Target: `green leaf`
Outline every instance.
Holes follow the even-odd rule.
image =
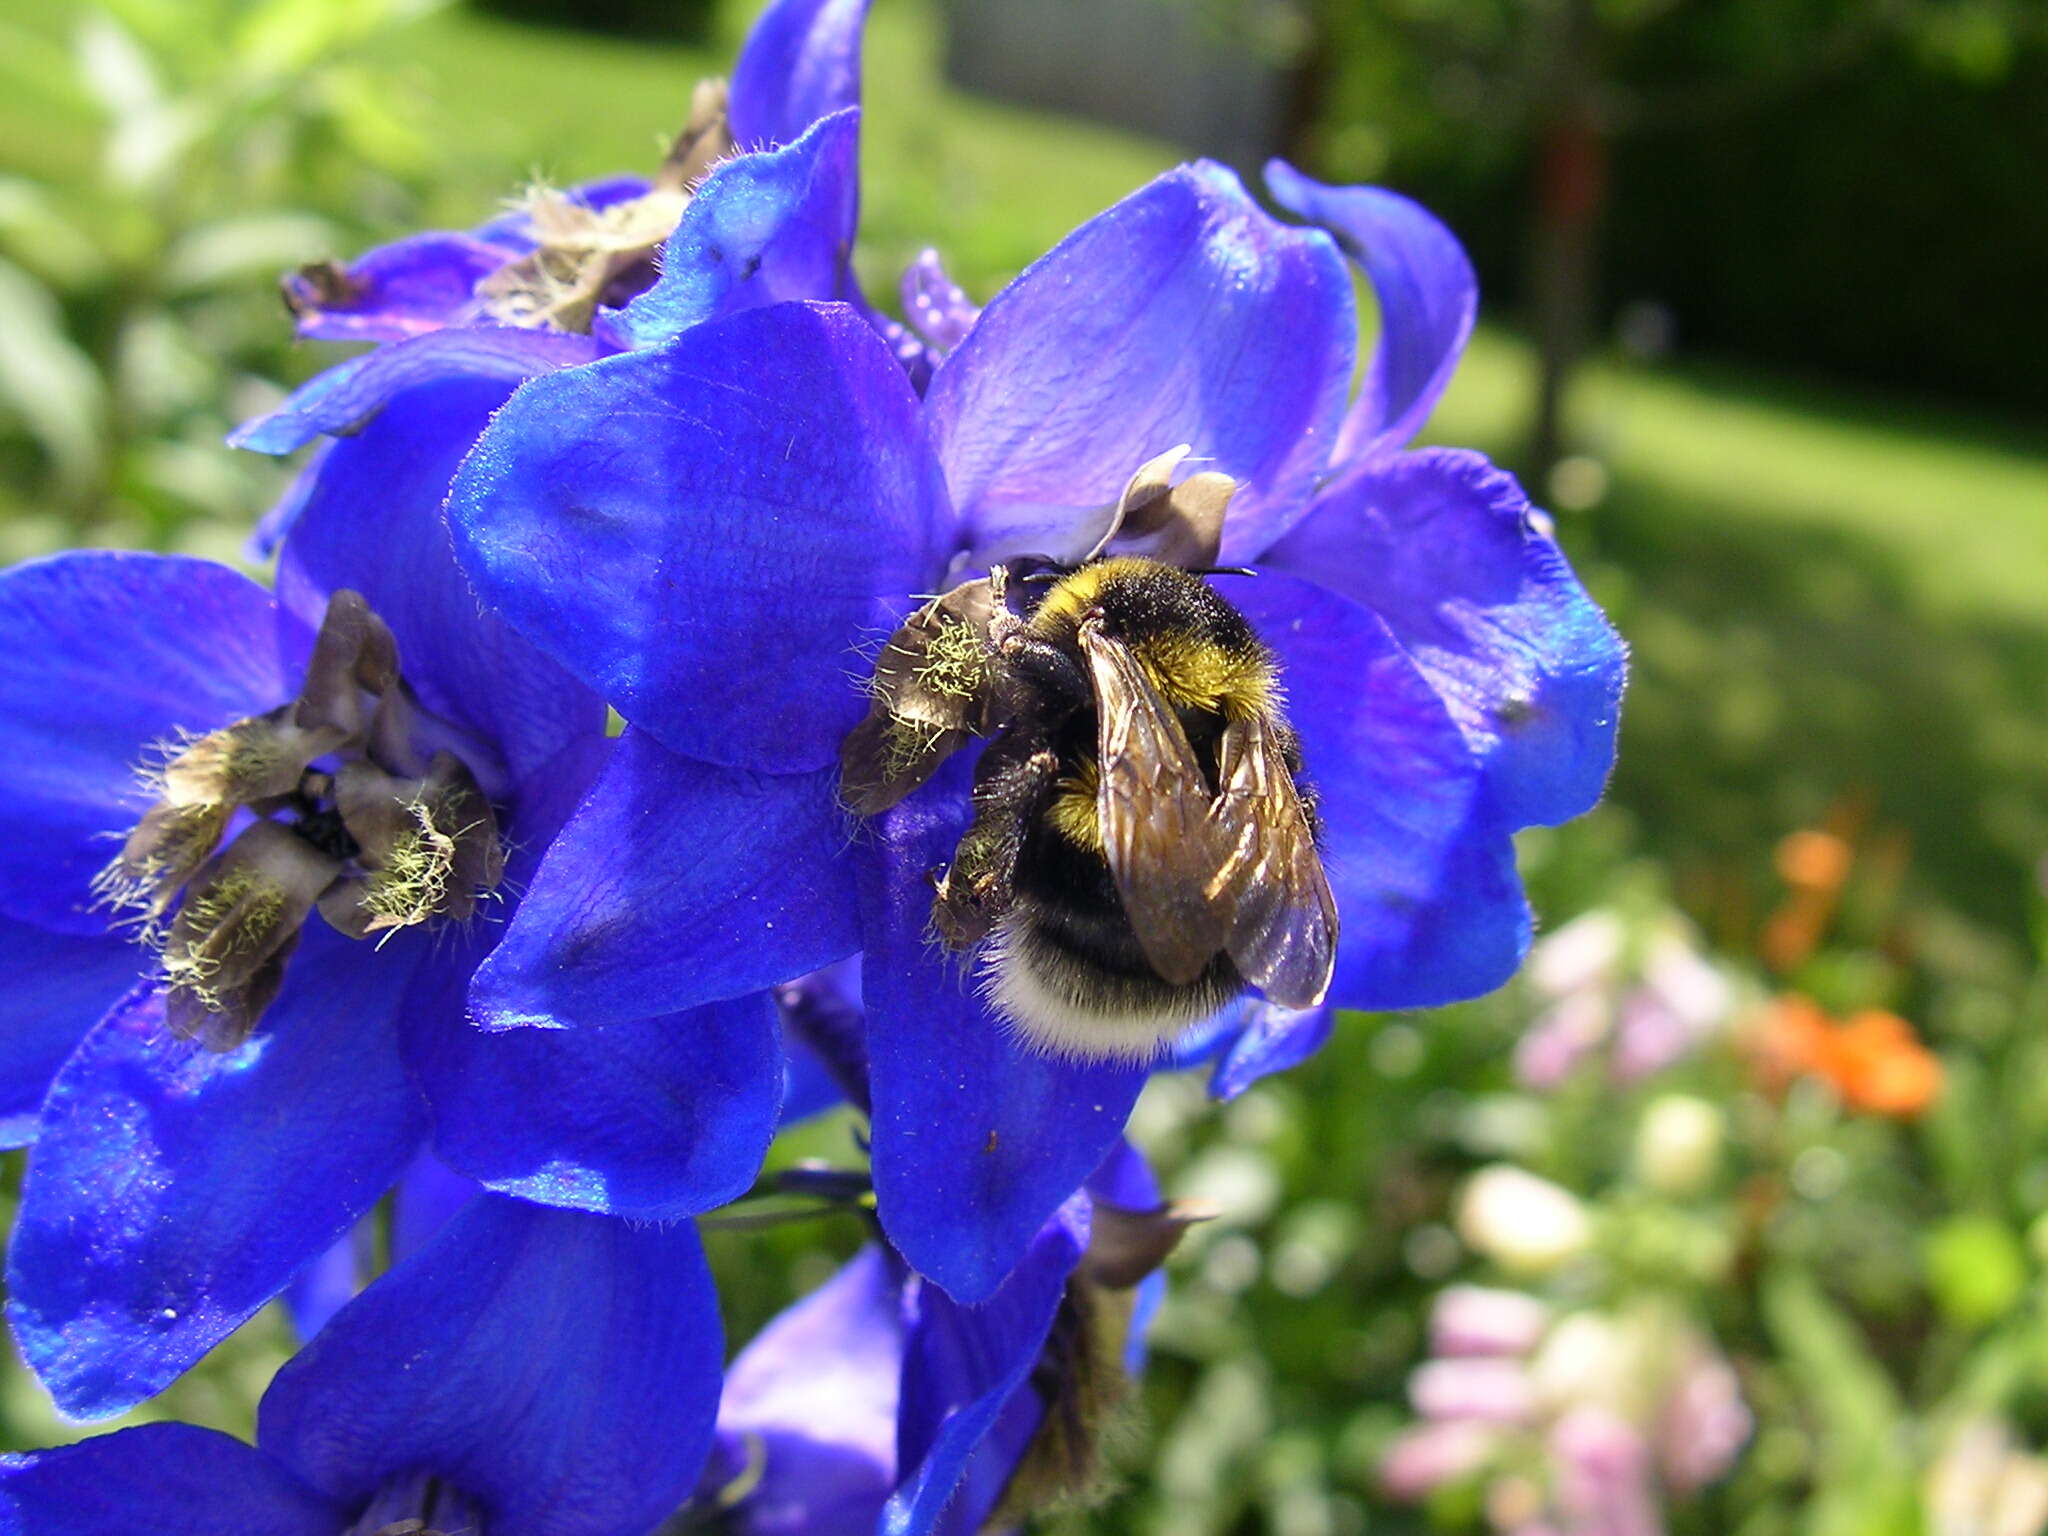
[[[1803,1529],[1810,1536],[1916,1536],[1918,1525],[1915,1473],[1908,1441],[1909,1425],[1896,1388],[1851,1321],[1825,1295],[1808,1272],[1788,1265],[1773,1269],[1762,1281],[1761,1300],[1765,1322],[1817,1428],[1816,1488]]]
[[[10,409],[44,450],[67,489],[75,492],[91,486],[100,475],[106,424],[106,386],[89,358],[64,332],[61,308],[46,287],[12,264],[0,260],[0,405]]]

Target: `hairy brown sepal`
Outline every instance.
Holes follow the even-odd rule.
[[[870,713],[842,746],[841,792],[844,803],[859,815],[872,816],[893,806],[929,779],[942,762],[970,738],[991,728],[997,669],[994,636],[1006,614],[1000,576],[964,583],[920,607],[886,643],[874,667]]]

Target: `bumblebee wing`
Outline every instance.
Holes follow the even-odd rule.
[[[1321,1003],[1332,976],[1338,932],[1337,908],[1277,731],[1265,720],[1255,717],[1229,724],[1218,747],[1219,793],[1212,808],[1213,840],[1224,850],[1212,887],[1234,893],[1235,907],[1225,946],[1242,976],[1279,1004],[1300,1009]]]
[[[1184,985],[1195,980],[1224,945],[1232,922],[1228,893],[1220,903],[1210,896],[1219,857],[1209,818],[1211,793],[1184,730],[1127,647],[1101,634],[1095,624],[1082,624],[1080,638],[1089,663],[1098,716],[1099,779],[1097,805],[1104,851],[1131,927],[1152,968],[1167,982]]]

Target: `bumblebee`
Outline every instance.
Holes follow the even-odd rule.
[[[1072,564],[1039,556],[1009,561],[925,604],[889,642],[877,663],[871,712],[844,745],[842,794],[856,812],[871,816],[904,798],[973,735],[990,738],[975,772],[972,821],[947,868],[934,874],[933,931],[950,952],[977,954],[990,1004],[1032,1043],[1056,1055],[1143,1060],[1251,985],[1285,1006],[1311,1007],[1325,996],[1334,963],[1339,918],[1316,846],[1316,824],[1274,659],[1245,618],[1184,561],[1210,557],[1231,483],[1213,475],[1166,487],[1178,450],[1138,472],[1098,545]],[[1116,532],[1147,553],[1102,553]]]

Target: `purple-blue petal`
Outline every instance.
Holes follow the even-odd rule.
[[[1554,539],[1537,525],[1517,480],[1473,451],[1428,448],[1353,468],[1321,492],[1310,515],[1267,557],[1273,564],[1298,572],[1376,611],[1434,685],[1486,770],[1489,794],[1508,827],[1557,823],[1587,811],[1599,798],[1612,765],[1626,662],[1626,648],[1577,578]]]
[[[282,286],[296,318],[296,333],[301,339],[384,342],[398,341],[460,322],[473,312],[476,287],[511,258],[506,249],[461,232],[433,231],[409,236],[374,249],[343,268],[344,288],[336,293],[328,280],[300,271],[285,275]]]
[[[350,1514],[343,1506],[316,1493],[255,1448],[217,1431],[180,1423],[151,1423],[55,1449],[0,1458],[0,1528],[13,1536],[220,1536],[336,1536]]]
[[[900,1279],[881,1248],[870,1244],[822,1286],[773,1319],[735,1360],[726,1375],[717,1433],[725,1459],[739,1466],[759,1455],[760,1479],[731,1516],[743,1536],[833,1536],[872,1529],[895,1482],[898,1395],[904,1346]]]
[[[236,429],[227,439],[231,446],[268,454],[286,454],[323,435],[347,435],[360,430],[398,395],[419,385],[456,377],[516,382],[595,359],[603,348],[587,335],[515,327],[474,325],[438,329],[410,339],[394,342],[331,367],[301,386],[277,409]]]
[[[500,381],[448,380],[411,390],[359,436],[335,444],[280,554],[277,590],[309,627],[316,627],[330,593],[345,588],[359,591],[395,633],[404,676],[428,709],[485,738],[514,782],[551,763],[571,742],[602,732],[603,703],[499,619],[481,609],[454,558],[441,507],[456,469],[510,388]],[[485,764],[471,765],[491,784]]]
[[[1242,1027],[1212,1068],[1209,1093],[1220,1101],[1235,1098],[1262,1077],[1292,1068],[1320,1050],[1333,1032],[1334,1011],[1327,1006],[1303,1010],[1289,1009],[1255,997],[1244,1000]]]
[[[866,945],[863,978],[872,1065],[874,1174],[880,1224],[907,1261],[963,1303],[983,1302],[1002,1285],[1050,1216],[1094,1170],[1114,1143],[1148,1073],[1143,1067],[1077,1061],[1044,1054],[1021,1042],[1010,1025],[989,1011],[961,963],[933,950],[926,937],[932,895],[927,873],[950,859],[970,810],[964,765],[955,760],[925,788],[876,822],[874,852],[861,891]]]
[[[981,1305],[962,1305],[932,1286],[921,1287],[906,1347],[899,1424],[898,1459],[906,1473],[877,1530],[883,1536],[922,1536],[938,1530],[977,1530],[988,1509],[961,1511],[968,1518],[940,1523],[976,1449],[996,1424],[1002,1409],[1029,1381],[1087,1237],[1087,1201],[1079,1197],[1067,1203],[1036,1233],[1006,1283]]]
[[[279,663],[274,600],[256,584],[224,566],[189,558],[114,552],[70,552],[0,572],[0,884],[0,914],[81,936],[106,933],[109,914],[94,910],[90,884],[152,800],[136,773],[183,739],[271,709],[296,693]]]
[[[850,298],[855,292],[848,265],[857,215],[859,113],[851,108],[819,122],[785,148],[732,158],[718,164],[691,198],[662,252],[658,281],[621,310],[605,312],[598,323],[605,336],[620,347],[647,348],[668,340],[691,326],[781,300]]]
[[[1526,942],[1527,912],[1513,868],[1508,834],[1486,808],[1479,768],[1443,701],[1378,616],[1343,596],[1293,575],[1262,568],[1258,576],[1232,586],[1229,595],[1280,659],[1291,721],[1298,732],[1307,778],[1316,791],[1325,866],[1337,899],[1342,932],[1330,1003],[1338,1007],[1388,1008],[1436,1005],[1490,990],[1510,975]]]
[[[374,1217],[361,1222],[323,1252],[285,1288],[282,1299],[296,1335],[302,1341],[312,1338],[336,1312],[359,1292],[374,1270]]]
[[[503,408],[458,477],[448,506],[460,556],[483,600],[672,751],[703,761],[770,772],[806,772],[836,763],[840,742],[864,713],[857,646],[898,621],[910,594],[930,591],[951,533],[942,485],[916,419],[917,400],[884,342],[846,305],[779,304],[696,328],[662,346],[532,381]]]
[[[394,1029],[400,992],[428,945],[416,936],[397,938],[379,951],[315,926],[290,963],[284,990],[255,1037],[237,1050],[216,1055],[167,1034],[160,994],[139,988],[86,1038],[52,1085],[9,1256],[9,1315],[23,1355],[67,1415],[93,1419],[124,1411],[164,1387],[271,1298],[361,1217],[404,1167],[425,1132],[424,1110],[400,1063]]]
[[[776,987],[776,995],[783,1022],[786,1053],[794,1060],[801,1053],[810,1058],[835,1087],[837,1095],[867,1113],[872,1105],[865,1007],[861,995],[862,956],[857,953]],[[793,1098],[785,1097],[785,1117],[794,1116]]]
[[[745,150],[793,142],[818,120],[860,102],[860,52],[867,0],[774,0],[757,19],[736,62],[730,88],[730,126],[736,142]]]
[[[1161,1204],[1162,1194],[1157,1179],[1144,1155],[1126,1138],[1120,1137],[1085,1183],[1085,1190],[1091,1199],[1130,1211],[1148,1211]]]
[[[711,1443],[722,1348],[716,1296],[692,1225],[644,1225],[488,1196],[466,1205],[426,1247],[382,1276],[278,1372],[259,1409],[259,1445],[310,1484],[337,1499],[363,1499],[389,1476],[427,1470],[483,1503],[491,1536],[627,1536],[651,1528],[688,1496]]]
[[[324,439],[313,447],[282,495],[260,517],[243,546],[242,558],[250,564],[260,564],[268,561],[297,518],[317,485],[327,454],[335,444],[335,439]]]
[[[537,1024],[608,1025],[751,993],[841,958],[860,946],[847,820],[836,800],[836,773],[778,775],[715,767],[673,755],[641,730],[628,729],[581,809],[549,846],[511,924],[476,978],[473,1015],[490,1029]]]
[[[1280,205],[1327,228],[1368,276],[1376,296],[1380,322],[1379,342],[1360,392],[1347,415],[1334,459],[1339,465],[1401,448],[1419,432],[1454,372],[1477,316],[1477,278],[1459,241],[1442,223],[1413,200],[1377,187],[1326,187],[1277,159],[1266,168],[1267,185]]]
[[[671,1220],[717,1207],[747,1191],[776,1129],[783,1083],[778,1023],[772,999],[764,992],[675,1013],[584,1029],[479,1030],[465,1019],[466,973],[445,965],[421,977],[407,1003],[406,1058],[432,1106],[435,1151],[442,1160],[494,1190],[534,1201],[645,1220]]]
[[[424,1248],[434,1235],[472,1200],[485,1193],[481,1184],[446,1166],[430,1152],[423,1152],[403,1174],[394,1192],[390,1238],[391,1261],[395,1263]]]
[[[1193,444],[1192,468],[1225,472],[1243,482],[1225,531],[1224,559],[1238,559],[1262,549],[1299,515],[1333,445],[1352,371],[1355,313],[1350,278],[1335,247],[1322,232],[1276,224],[1251,201],[1231,171],[1206,163],[1175,169],[1082,226],[995,296],[934,375],[926,396],[929,425],[971,548],[983,557],[1022,552],[1078,557],[1101,531],[1102,515],[1139,465],[1181,443]]]
[[[133,987],[152,962],[149,954],[118,932],[91,937],[62,934],[0,916],[0,974],[7,978],[4,1000],[0,1000],[0,1148],[24,1147],[36,1138],[42,1101],[57,1071],[88,1032]]]

